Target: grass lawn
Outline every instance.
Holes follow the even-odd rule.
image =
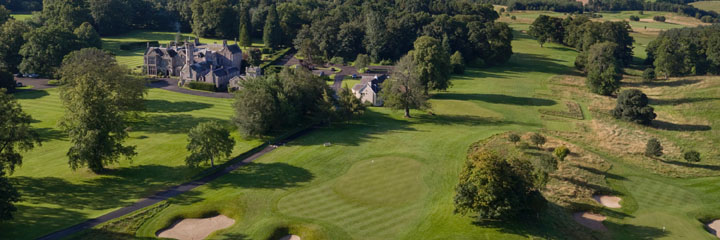
[[[705,10],[708,11],[713,11],[720,12],[720,1],[697,1],[699,2],[688,3],[691,5],[699,9]]]
[[[231,99],[221,99],[193,96],[156,89],[150,89],[146,102],[147,107],[143,120],[134,123],[127,144],[137,146],[138,155],[131,161],[122,160],[117,164],[110,166],[113,170],[106,175],[97,176],[86,169],[80,169],[74,172],[69,167],[65,155],[70,145],[66,135],[58,129],[57,124],[63,113],[63,107],[58,96],[58,88],[44,90],[20,92],[15,94],[24,110],[37,120],[32,126],[38,128],[45,141],[42,145],[24,154],[24,162],[10,178],[23,196],[14,220],[0,224],[0,239],[31,239],[103,214],[120,207],[128,205],[138,199],[169,186],[187,181],[209,167],[189,168],[184,165],[184,159],[186,155],[187,131],[198,123],[213,120],[230,125],[229,120],[232,115]],[[237,155],[261,144],[259,140],[246,141],[238,137],[237,131],[233,131],[233,137],[238,141],[232,154]]]
[[[17,20],[22,21],[29,19],[32,17],[32,14],[11,14],[12,17]]]

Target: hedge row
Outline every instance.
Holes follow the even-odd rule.
[[[191,81],[187,83],[187,87],[192,89],[208,91],[216,91],[216,88],[214,84],[202,82]]]
[[[126,42],[120,44],[119,47],[122,50],[131,50],[142,49],[147,47],[148,42]],[[149,42],[151,47],[155,47],[159,46],[159,42],[157,41],[152,41],[150,42]]]

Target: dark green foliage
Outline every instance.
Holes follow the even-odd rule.
[[[588,57],[586,69],[587,73],[587,84],[591,91],[591,92],[603,95],[611,95],[619,89],[622,76],[621,72],[621,68],[618,62],[614,56],[617,44],[606,42],[593,45],[589,50],[586,57]]]
[[[331,58],[329,62],[334,65],[340,66],[345,64],[345,62],[343,58],[344,57],[334,57],[332,58]]]
[[[235,144],[235,140],[230,136],[230,132],[222,126],[217,121],[211,121],[209,122],[203,122],[192,128],[188,133],[188,143],[186,148],[190,153],[190,155],[186,157],[185,161],[188,166],[196,167],[203,163],[209,161],[214,168],[214,160],[217,159],[229,157]]]
[[[386,107],[398,110],[404,110],[404,115],[406,118],[410,118],[410,109],[424,109],[429,108],[428,97],[424,92],[426,88],[425,87],[417,75],[417,68],[413,60],[412,56],[408,55],[399,60],[394,69],[391,77],[386,80],[382,85],[382,90],[380,93]]]
[[[655,79],[655,70],[652,68],[647,68],[643,71],[642,78],[643,80],[647,82],[649,82]]]
[[[638,21],[641,19],[637,16],[633,15],[632,14],[629,18],[630,21]]]
[[[9,181],[6,175],[12,174],[16,168],[22,164],[22,156],[20,152],[32,149],[35,145],[40,143],[40,139],[38,134],[31,127],[32,118],[22,110],[20,104],[14,99],[12,95],[6,93],[4,88],[0,88],[0,127],[0,161],[0,221],[13,219],[12,212],[17,210],[13,203],[19,201],[19,194]]]
[[[187,87],[193,89],[207,91],[211,91],[213,92],[217,90],[215,84],[203,82],[191,81],[186,83]]]
[[[60,66],[64,56],[73,51],[80,49],[77,43],[76,36],[66,28],[56,25],[50,25],[37,28],[24,35],[27,41],[21,48],[19,53],[23,56],[23,60],[19,66],[19,70],[23,73],[35,73],[47,77],[52,77]]]
[[[655,138],[650,138],[652,139],[649,139],[646,145],[645,153],[645,156],[652,157],[659,157],[663,155],[663,148],[660,142]]]
[[[514,144],[517,145],[517,141],[518,143],[521,139],[519,135],[514,133],[512,133],[508,135],[508,140]]]
[[[266,47],[274,49],[278,48],[283,42],[283,35],[282,30],[280,26],[277,12],[274,5],[270,7],[264,27],[263,34],[263,41]]]
[[[357,68],[358,70],[364,68],[368,67],[370,64],[370,58],[368,55],[364,54],[358,54],[353,63],[353,66]]]
[[[454,198],[455,208],[455,213],[468,214],[473,214],[479,219],[511,219],[517,217],[522,211],[536,210],[545,204],[545,200],[536,187],[533,167],[528,161],[513,159],[506,159],[494,153],[488,152],[474,152],[469,155],[461,174],[459,183],[455,190],[456,194]]]
[[[248,58],[247,60],[250,65],[255,66],[260,66],[260,65],[262,62],[262,53],[260,49],[256,48],[252,48],[248,49]]]
[[[47,0],[43,2],[43,9],[41,13],[41,19],[48,25],[53,25],[58,26],[68,31],[70,31],[78,27],[85,22],[93,22],[93,20],[89,10],[87,1],[83,0]]]
[[[648,44],[646,64],[653,64],[657,75],[666,78],[674,76],[699,75],[704,75],[709,72],[715,74],[720,74],[720,25],[691,28],[673,29],[662,32],[657,38]]]
[[[95,30],[91,24],[87,22],[82,24],[78,28],[74,30],[74,35],[76,36],[77,44],[79,48],[98,48],[98,49],[102,47],[102,42],[99,34]]]
[[[655,21],[661,22],[665,22],[666,20],[665,16],[654,16],[653,19]]]
[[[450,63],[454,74],[463,74],[465,70],[465,63],[464,59],[462,55],[459,51],[456,51],[450,58]]]
[[[430,37],[424,36],[417,39],[414,44],[414,49],[412,52],[418,78],[425,88],[425,94],[429,90],[445,90],[451,86],[450,79],[450,69],[448,52],[443,49],[440,41]]]
[[[314,75],[310,71],[303,68],[292,69],[284,68],[280,73],[267,75],[246,80],[241,83],[241,88],[236,92],[234,105],[235,113],[233,120],[238,127],[240,132],[247,136],[261,136],[276,131],[291,129],[303,124],[326,120],[329,115],[326,111],[327,104],[320,104],[328,101],[323,97],[329,95],[330,90],[323,79]]]
[[[537,18],[536,18],[530,27],[528,32],[530,36],[532,36],[536,38],[542,47],[545,42],[549,41],[558,43],[562,43],[565,31],[563,25],[563,19],[561,18],[550,17],[546,15],[541,15]]]
[[[159,42],[157,41],[140,41],[136,42],[127,42],[119,44],[119,49],[124,50],[133,50],[144,49],[148,46],[148,42],[151,47],[155,47],[159,46]]]
[[[16,82],[13,74],[6,70],[6,67],[4,67],[0,59],[0,89],[3,89],[8,92],[14,92],[16,87]]]
[[[538,147],[540,147],[546,143],[546,138],[542,135],[538,133],[533,133],[530,137],[531,142],[537,146]]]
[[[652,107],[648,106],[648,99],[646,95],[639,90],[635,89],[628,89],[630,90],[625,90],[620,93],[617,99],[617,106],[611,112],[616,119],[620,119],[645,125],[649,125],[656,116]]]
[[[112,35],[126,32],[132,30],[134,17],[137,13],[130,3],[130,1],[124,0],[89,0],[89,10],[94,22],[99,28],[101,35]]]
[[[570,150],[566,146],[562,145],[564,146],[560,146],[554,149],[553,154],[559,161],[564,161],[567,156],[568,155],[570,154]]]
[[[684,159],[689,162],[699,162],[701,161],[701,157],[700,153],[694,150],[689,150],[684,153],[683,156]]]
[[[22,57],[20,54],[20,50],[22,46],[26,41],[23,35],[32,30],[26,23],[21,21],[9,20],[0,27],[0,57],[0,61],[4,61],[8,71],[14,73],[18,71],[18,67],[22,61]]]
[[[557,171],[558,167],[558,159],[546,153],[541,153],[537,155],[537,170],[541,171],[547,174]],[[544,181],[543,185],[546,183]],[[534,174],[537,175],[537,173]]]
[[[247,7],[243,7],[240,14],[240,18],[239,41],[239,45],[245,47],[249,47],[252,45],[250,28],[251,30],[250,14]]]
[[[92,48],[87,48],[69,54],[64,60],[60,70],[61,80],[63,84],[60,88],[60,97],[66,109],[64,117],[60,121],[61,127],[67,132],[71,145],[67,154],[70,167],[74,170],[86,166],[96,173],[103,172],[106,165],[117,162],[120,157],[130,158],[136,154],[134,146],[124,146],[123,142],[128,137],[126,120],[129,111],[138,110],[143,106],[143,99],[146,92],[144,79],[130,76],[128,69],[117,64],[114,57],[100,50]]]
[[[4,24],[6,22],[12,18],[10,10],[9,10],[2,5],[0,5],[0,25]]]
[[[347,85],[345,85],[338,94],[338,103],[339,105],[338,114],[341,119],[347,121],[351,120],[360,115],[363,114],[367,107],[359,101],[361,100],[355,96]]]
[[[238,23],[235,12],[230,0],[194,0],[191,5],[192,15],[192,27],[193,31],[197,36],[206,37],[215,37],[228,39],[232,39],[238,36]]]

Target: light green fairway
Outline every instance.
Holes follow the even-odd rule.
[[[129,204],[158,190],[187,181],[208,167],[192,169],[183,165],[186,155],[187,131],[200,122],[214,120],[230,126],[229,120],[232,115],[231,99],[219,99],[193,96],[156,89],[151,89],[146,99],[147,110],[144,114],[144,118],[134,123],[127,144],[137,146],[138,155],[131,161],[122,160],[117,164],[110,166],[113,170],[103,176],[96,175],[83,168],[74,172],[70,170],[65,155],[70,145],[66,135],[56,127],[64,109],[59,99],[57,88],[44,90],[23,92],[15,94],[24,110],[37,120],[32,126],[38,128],[45,141],[42,145],[29,152],[25,153],[23,163],[10,178],[15,183],[23,197],[13,221],[0,224],[0,239],[31,239],[103,214],[115,209]],[[238,141],[232,154],[237,155],[261,144],[260,140],[245,141],[239,138],[236,130],[232,132],[234,137]]]
[[[17,20],[22,21],[26,20],[31,18],[33,16],[30,14],[11,14],[12,17]]]
[[[689,4],[699,9],[710,11],[720,12],[720,1],[697,1],[699,2],[695,2],[689,3]]]

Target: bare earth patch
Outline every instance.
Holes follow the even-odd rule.
[[[235,222],[235,220],[223,215],[218,215],[218,216],[207,218],[194,218],[184,219],[176,223],[169,228],[158,233],[157,236],[163,238],[170,238],[182,240],[195,240],[204,239],[213,232],[222,229],[232,226]]]
[[[720,219],[716,220],[715,220],[707,225],[710,229],[710,232],[715,235],[719,238],[720,238]]]
[[[594,194],[593,199],[604,206],[610,208],[621,208],[621,206],[619,202],[621,201],[621,198],[616,196],[600,195],[595,195]]]
[[[301,240],[301,238],[299,236],[295,235],[288,235],[279,239],[280,240]]]
[[[574,220],[584,226],[590,228],[594,230],[603,232],[607,231],[607,228],[603,225],[602,220],[603,222],[606,218],[605,216],[588,212],[577,212],[573,214],[573,216]]]

